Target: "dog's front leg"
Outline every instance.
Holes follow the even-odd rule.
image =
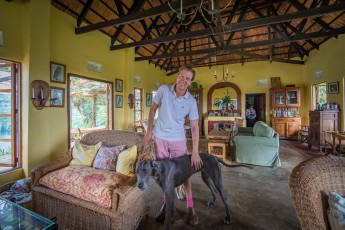
[[[164,226],[165,230],[167,230],[170,228],[170,224],[173,222],[174,216],[174,187],[170,185],[164,189],[164,190],[166,197],[166,204],[165,217]]]

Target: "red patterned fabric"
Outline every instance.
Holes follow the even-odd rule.
[[[111,207],[111,196],[113,190],[121,185],[126,183],[131,177],[112,171],[106,170],[100,170],[85,166],[69,166],[50,173],[41,178],[39,182],[43,185],[47,187],[76,197],[82,199],[89,201],[101,206],[109,208]]]

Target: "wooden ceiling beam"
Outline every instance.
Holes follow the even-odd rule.
[[[81,23],[83,22],[85,18],[87,13],[91,7],[92,4],[94,0],[88,0],[82,11],[82,12],[79,16],[77,20],[77,27],[80,27]]]
[[[296,0],[288,0],[296,9],[300,11],[304,11],[308,10],[305,6],[298,1]],[[322,27],[326,30],[332,30],[333,28],[331,27],[320,18],[318,17],[312,19],[315,21]],[[336,5],[338,4],[334,4],[332,5],[328,5],[331,6]],[[324,8],[322,7],[318,8],[315,9],[317,9]],[[309,10],[311,10],[310,8]],[[320,16],[322,16],[321,14]]]
[[[309,18],[318,16],[334,12],[345,11],[345,2],[339,3],[314,9],[305,10],[294,13],[284,15],[274,16],[267,18],[261,18],[247,21],[243,21],[236,23],[232,25],[226,25],[222,28],[212,28],[184,33],[177,34],[169,36],[161,37],[153,39],[130,43],[121,45],[111,46],[109,50],[116,50],[138,46],[148,45],[149,44],[162,43],[167,41],[182,40],[187,38],[194,37],[203,36],[212,34],[216,31],[221,30],[225,32],[227,31],[232,32],[248,29],[254,28],[286,22],[291,21],[296,19]]]
[[[135,21],[142,20],[148,18],[154,17],[162,14],[172,12],[172,10],[167,3],[164,5],[152,8],[147,10],[134,13],[119,18],[101,22],[89,25],[83,27],[75,28],[75,33],[77,34],[81,34],[93,31],[112,26],[117,26],[131,23]],[[191,7],[197,4],[198,3],[193,0],[185,0],[184,3],[183,7],[186,8]],[[174,1],[176,2],[171,3],[172,7],[177,9],[180,3],[178,1]]]
[[[331,31],[325,31],[313,32],[305,34],[302,34],[298,36],[291,36],[287,42],[282,38],[276,38],[269,40],[265,40],[253,42],[246,43],[238,45],[233,45],[227,49],[221,50],[213,48],[197,50],[190,52],[173,53],[162,55],[150,56],[140,57],[136,57],[134,61],[139,61],[157,59],[161,59],[181,56],[188,55],[197,55],[209,53],[214,53],[229,52],[242,49],[251,48],[259,46],[266,46],[278,44],[283,43],[295,42],[297,41],[323,37],[333,36],[341,34],[345,34],[345,26],[339,29],[335,29]]]

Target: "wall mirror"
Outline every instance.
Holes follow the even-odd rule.
[[[209,89],[207,97],[207,108],[208,112],[212,111],[216,111],[219,110],[219,107],[214,105],[216,102],[220,100],[226,96],[227,96],[231,97],[230,102],[233,106],[232,108],[232,112],[237,113],[241,113],[241,92],[238,86],[233,83],[229,82],[222,82],[214,85]],[[229,110],[228,106],[226,110]]]

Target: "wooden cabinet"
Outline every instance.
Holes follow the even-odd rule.
[[[301,118],[299,117],[292,118],[278,117],[280,118],[274,117],[276,118],[271,118],[272,127],[279,135],[280,139],[297,139],[298,137],[298,133],[299,127],[301,124]]]
[[[299,109],[301,101],[300,100],[300,88],[289,87],[287,88],[278,88],[270,89],[271,111],[271,125],[277,133],[279,133],[281,139],[298,139],[298,131],[301,124],[301,119],[299,115]]]
[[[339,127],[339,111],[325,110],[327,111],[310,111],[309,114],[309,126],[310,126],[308,134],[309,136],[308,146],[310,149],[313,145],[320,149],[323,147],[324,139],[323,135],[323,131],[338,131]],[[330,141],[331,144],[331,140],[327,140]]]
[[[188,88],[188,90],[190,93],[195,99],[197,101],[199,113],[199,132],[200,136],[203,136],[203,88]],[[186,133],[187,137],[191,137],[191,132],[190,130],[186,130]],[[185,125],[190,126],[188,117],[187,119],[186,117]]]

